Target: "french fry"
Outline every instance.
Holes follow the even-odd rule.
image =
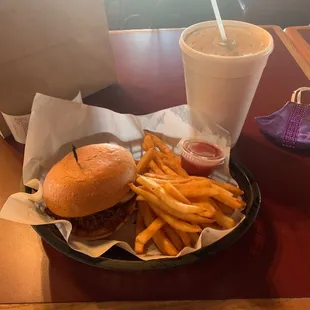
[[[151,160],[153,160],[155,156],[155,150],[154,148],[150,148],[142,157],[139,162],[137,166],[137,174],[141,174],[145,172],[146,171]]]
[[[166,184],[164,183],[170,182],[172,184],[178,184],[187,183],[190,181],[186,179],[172,179],[168,180],[150,177],[147,178],[149,178],[156,182],[156,183],[161,184]],[[143,175],[146,176],[146,174]]]
[[[193,198],[204,197],[213,197],[219,194],[219,192],[215,189],[211,187],[204,186],[200,187],[195,187],[191,184],[186,183],[184,184],[174,184],[174,185],[185,197],[189,199]]]
[[[197,245],[196,244],[199,238],[199,235],[196,233],[189,233],[190,241],[191,239],[191,244],[193,247]]]
[[[240,209],[244,207],[246,205],[244,201],[238,198],[231,196],[230,196],[219,194],[211,196],[216,200],[234,209]]]
[[[144,176],[151,178],[167,180],[182,180],[184,179],[180,177],[175,175],[167,175],[152,173],[145,173]]]
[[[164,233],[160,230],[156,232],[152,238],[154,242],[158,248],[162,253],[167,255],[174,256],[178,254],[178,251]],[[155,220],[155,216],[153,215],[151,210],[148,204],[144,202],[140,202],[138,206],[143,218],[145,225],[148,226]]]
[[[155,146],[152,139],[149,135],[145,135],[144,140],[144,142],[143,142],[145,146],[146,150],[147,149],[155,148]]]
[[[142,216],[139,210],[137,211],[136,220],[136,238],[145,228],[145,227]],[[142,254],[143,252],[144,245],[140,243],[139,243],[137,239],[135,239],[135,252],[138,254]]]
[[[167,182],[162,185],[162,186],[166,191],[166,192],[179,201],[186,204],[191,204],[191,202],[178,191],[170,182]]]
[[[227,190],[236,196],[240,196],[241,195],[245,193],[239,188],[233,185],[228,183],[224,183],[216,180],[210,179],[211,183],[216,185],[223,188],[223,189]]]
[[[164,175],[164,173],[157,165],[152,159],[149,163],[149,166],[156,174],[161,175],[159,174]]]
[[[205,209],[203,210],[205,211],[198,213],[202,216],[208,217],[212,218],[215,213],[215,209],[212,203],[208,197],[205,197],[204,200],[205,201],[193,203],[194,205],[199,206]]]
[[[150,179],[142,176],[139,176],[136,180],[136,182],[144,186],[151,192],[171,208],[185,213],[197,213],[202,212],[204,211],[202,207],[200,207],[193,205],[189,204],[185,204],[181,202],[178,201],[172,197],[166,194],[165,190],[158,184]]]
[[[160,157],[157,156],[156,155],[154,160],[160,169],[167,175],[173,175],[178,176],[178,174],[171,169],[166,165],[163,162]]]
[[[230,215],[234,212],[234,209],[218,201],[217,201],[210,199],[213,202],[211,203],[215,203],[217,206],[224,214],[229,216]]]
[[[154,135],[150,133],[147,133],[148,136],[150,136],[153,142],[158,149],[165,154],[169,155],[173,157],[175,157],[175,154],[173,152],[161,139]]]
[[[226,229],[228,229],[232,228],[236,225],[235,221],[231,218],[223,214],[223,213],[219,207],[218,208],[217,204],[213,204],[213,205],[216,210],[216,212],[214,216],[215,219],[218,224]]]
[[[169,158],[167,157],[169,156],[164,153],[156,150],[156,155],[163,160],[165,158]]]
[[[194,224],[190,224],[184,221],[178,219],[172,216],[164,211],[153,204],[149,203],[150,206],[152,210],[157,216],[161,218],[168,224],[175,229],[186,232],[199,232],[202,230],[201,229],[198,225]]]
[[[164,211],[177,218],[194,224],[207,223],[211,223],[215,222],[215,220],[195,214],[187,214],[171,208],[161,201],[158,197],[151,193],[147,191],[132,184],[129,184],[129,186],[133,192],[134,192],[138,195],[142,196],[145,200],[155,205],[160,208]]]
[[[165,233],[167,236],[172,242],[179,252],[180,251],[184,248],[182,241],[179,236],[172,227],[167,224],[162,228]]]
[[[223,228],[219,225],[216,223],[202,223],[201,225],[200,223],[200,227],[203,229],[208,227],[214,229],[218,230],[222,230]]]
[[[217,223],[221,226],[227,229],[233,228],[236,224],[234,220],[231,218],[225,215],[220,211],[216,211],[215,215],[214,216],[216,220]]]
[[[167,157],[162,159],[163,163],[165,164],[180,176],[184,177],[188,177],[188,173],[183,169],[178,161],[173,158],[172,158]]]
[[[136,238],[136,242],[140,243],[140,244],[144,245],[153,237],[155,233],[161,229],[165,224],[165,222],[160,218],[156,218],[148,227],[138,234]]]
[[[136,201],[145,201],[145,198],[140,195],[139,194],[136,198]]]
[[[191,246],[191,240],[188,233],[184,232],[185,231],[176,230],[177,235],[178,234],[182,241],[185,246]]]

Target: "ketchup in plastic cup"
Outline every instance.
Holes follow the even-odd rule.
[[[225,156],[223,150],[218,146],[216,144],[212,144],[204,140],[200,139],[185,138],[180,141],[178,145],[180,151],[181,159],[181,165],[190,175],[201,176],[208,177],[216,167],[224,163]]]

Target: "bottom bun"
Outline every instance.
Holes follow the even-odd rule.
[[[71,235],[77,237],[82,240],[95,240],[102,239],[109,236],[122,227],[131,216],[135,208],[136,203],[135,201],[135,197],[124,203],[120,203],[109,209],[88,216],[77,218],[68,218],[60,217],[54,214],[50,210],[46,210],[47,214],[57,219],[63,219],[69,221],[72,225],[72,230]]]

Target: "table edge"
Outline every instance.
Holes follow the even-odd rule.
[[[198,310],[202,309],[217,310],[245,309],[256,310],[269,310],[273,309],[282,310],[298,310],[309,309],[310,305],[310,298],[281,298],[277,299],[245,299],[211,300],[202,300],[164,301],[157,302],[153,301],[149,302],[145,301],[141,302],[117,302],[85,303],[47,303],[25,304],[0,304],[0,310],[6,309],[31,310],[52,310],[56,309],[67,310],[87,310],[110,309],[123,309],[121,310],[146,309],[155,310],[164,308],[165,309],[178,309],[182,306],[182,309],[194,309]]]

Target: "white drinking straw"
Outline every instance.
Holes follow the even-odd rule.
[[[217,2],[216,0],[211,0],[211,2],[216,19],[217,23],[220,33],[221,37],[223,42],[227,42],[227,38],[224,27],[223,22],[221,18],[220,13]]]

